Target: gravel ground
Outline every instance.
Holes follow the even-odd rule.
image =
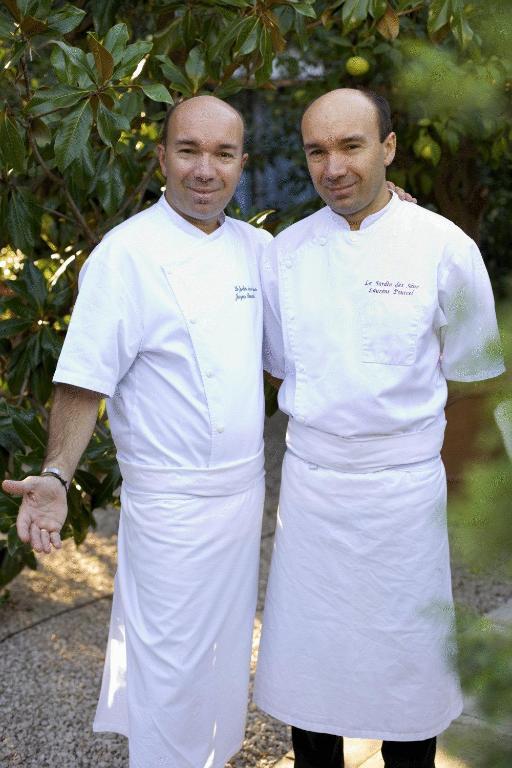
[[[68,540],[61,556],[43,559],[39,571],[22,573],[10,587],[11,599],[0,608],[0,768],[92,768],[127,768],[127,742],[122,736],[92,733],[91,727],[101,676],[111,604],[112,580],[115,568],[116,532],[116,514],[104,510],[98,514],[98,530],[90,535],[78,551]],[[263,528],[260,588],[254,638],[252,667],[254,672],[264,594],[271,554],[283,445],[285,420],[280,413],[273,418],[267,431],[267,495]],[[246,739],[242,750],[226,768],[270,768],[290,747],[288,728],[249,705]],[[453,565],[453,578],[456,600],[482,613],[497,607],[512,597],[512,583],[469,574],[461,566]]]

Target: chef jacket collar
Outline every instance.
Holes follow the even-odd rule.
[[[400,203],[398,196],[393,192],[390,201],[382,208],[378,211],[364,218],[360,226],[360,231],[369,227],[377,221],[391,214]],[[350,231],[350,226],[346,218],[329,208],[331,219],[337,228],[345,229]]]
[[[212,240],[217,238],[224,230],[224,226],[226,219],[224,212],[221,212],[218,219],[219,227],[209,234],[192,224],[171,207],[165,197],[165,194],[162,194],[158,202],[161,207],[174,224],[186,233],[200,239],[205,239]]]

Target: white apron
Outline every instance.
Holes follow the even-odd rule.
[[[287,723],[308,730],[354,737],[409,741],[426,739],[441,733],[463,708],[457,676],[453,671],[453,610],[445,510],[446,486],[443,464],[439,458],[379,471],[334,470],[302,460],[288,450],[284,462],[276,537],[265,607],[254,698],[260,708]]]
[[[123,733],[130,738],[130,768],[220,768],[240,749],[244,736],[250,664],[252,629],[256,604],[259,548],[264,487],[262,476],[250,488],[235,493],[227,472],[225,492],[230,494],[216,497],[171,493],[166,485],[161,492],[141,492],[124,483],[118,546],[118,567],[102,687],[94,725],[96,731],[108,730]]]

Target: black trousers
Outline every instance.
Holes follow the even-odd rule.
[[[292,740],[295,757],[294,768],[343,768],[344,764],[343,755],[343,738],[339,736],[308,731],[292,726]],[[403,742],[393,741],[383,741],[381,751],[384,762],[385,768],[435,768],[436,736],[427,740]]]

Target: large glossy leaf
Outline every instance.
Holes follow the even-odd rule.
[[[97,189],[98,197],[103,208],[108,215],[113,215],[119,207],[124,197],[125,191],[125,187],[118,161],[114,161],[107,165],[97,182]]]
[[[56,135],[54,148],[55,150],[55,156],[58,166],[61,170],[65,170],[73,160],[79,156],[83,151],[84,145],[88,140],[92,125],[93,119],[92,110],[89,101],[85,101],[75,108],[64,120]]]
[[[16,318],[13,318],[0,321],[0,338],[9,338],[14,336],[19,333],[29,329],[32,324],[32,320]]]
[[[153,83],[155,84],[145,84],[141,85],[142,90],[147,97],[154,101],[167,103],[172,105],[174,103],[172,98],[169,92],[166,87],[162,84]]]
[[[55,45],[59,46],[72,65],[77,68],[78,72],[93,82],[94,80],[94,72],[89,61],[88,62],[87,54],[80,48],[69,45],[59,40],[54,40]]]
[[[52,88],[42,89],[36,92],[30,101],[27,106],[27,111],[34,116],[40,116],[57,110],[74,106],[88,95],[88,91],[68,85],[61,84]]]
[[[125,115],[115,113],[108,109],[100,102],[97,113],[97,126],[98,132],[103,142],[108,146],[112,146],[118,141],[121,131],[129,131],[130,127],[130,122]]]
[[[33,412],[18,413],[12,416],[12,425],[19,437],[27,448],[34,449],[46,449],[47,436],[44,429]]]
[[[114,71],[115,77],[119,79],[132,75],[135,70],[142,59],[148,54],[152,47],[152,43],[145,41],[138,41],[138,42],[128,45],[122,57],[120,62],[116,67]]]
[[[371,0],[346,0],[342,9],[342,18],[344,25],[344,30],[347,32],[353,30],[363,22],[368,16]]]
[[[101,44],[92,33],[88,33],[88,43],[94,58],[98,83],[101,85],[111,79],[114,68],[114,60],[110,51]]]
[[[190,50],[190,51],[185,64],[185,70],[187,75],[193,86],[193,91],[195,94],[206,78],[206,68],[204,54],[200,46],[196,46]]]
[[[31,195],[28,191],[19,187],[15,187],[11,192],[8,209],[7,220],[7,226],[12,245],[24,251],[29,251],[36,241],[36,235],[39,222],[36,208]]]
[[[112,55],[115,66],[121,61],[129,38],[128,27],[123,23],[117,24],[109,30],[103,42],[104,46]]]
[[[79,25],[86,15],[86,11],[69,4],[65,4],[63,8],[49,16],[47,20],[50,29],[55,30],[64,35],[69,33]]]
[[[42,308],[46,300],[47,292],[46,282],[42,273],[31,260],[27,259],[26,258],[22,274],[22,279],[27,287],[29,295],[39,308]]]
[[[428,23],[427,28],[430,35],[434,34],[447,25],[450,21],[452,0],[432,0],[429,10],[428,17]]]
[[[0,112],[0,149],[2,164],[6,169],[12,169],[17,173],[23,173],[25,169],[25,148],[23,139],[20,131],[16,123],[4,112]]]
[[[260,22],[258,16],[253,16],[246,19],[243,26],[240,30],[237,39],[233,54],[236,57],[246,55],[255,50],[258,44],[260,28]]]
[[[163,55],[158,55],[154,57],[159,63],[164,76],[170,83],[170,87],[183,93],[188,94],[191,90],[191,83],[181,69],[168,58],[170,57]]]

